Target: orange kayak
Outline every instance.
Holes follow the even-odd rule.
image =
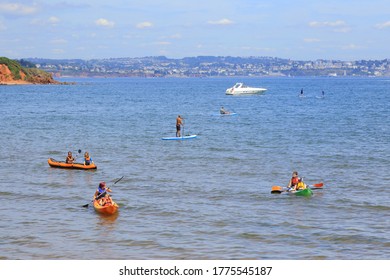
[[[93,204],[95,211],[104,214],[113,214],[117,212],[119,207],[111,198],[111,202],[113,203],[107,203],[104,205],[103,206],[99,204],[99,200],[94,200]]]
[[[77,169],[83,169],[87,170],[92,169],[97,169],[97,166],[93,163],[89,165],[85,165],[82,163],[76,163],[70,164],[63,161],[57,161],[52,158],[49,158],[48,160],[48,164],[52,167],[60,168]]]

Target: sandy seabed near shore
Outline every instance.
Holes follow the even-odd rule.
[[[2,81],[1,80],[0,85],[29,85],[33,84],[33,83],[25,81]]]

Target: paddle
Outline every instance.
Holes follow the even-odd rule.
[[[91,203],[95,200],[99,199],[102,195],[106,193],[106,190],[97,197],[91,201],[87,204],[81,206],[87,208],[89,205]],[[122,177],[115,181],[112,185],[114,185],[124,178],[124,176],[122,176]],[[109,187],[106,189],[110,189],[110,187]]]
[[[310,185],[308,186],[312,189],[321,189],[323,186],[324,185],[323,182],[321,182],[316,184]]]
[[[187,136],[191,136],[191,133],[187,133],[187,135],[185,135],[184,128],[184,122],[182,125],[182,131],[181,138],[183,138]]]
[[[77,154],[76,153],[75,160],[76,162],[76,160],[79,155],[80,153],[81,155],[82,150],[80,148],[77,152],[79,153]]]
[[[71,164],[77,163],[76,162],[76,161],[79,155],[82,151],[80,148],[77,152],[79,153],[77,154],[72,158],[74,159],[72,163]],[[68,163],[67,161],[66,163]]]
[[[272,186],[271,191],[271,193],[279,193],[279,194],[283,192],[283,190],[284,192],[283,187],[279,186]]]

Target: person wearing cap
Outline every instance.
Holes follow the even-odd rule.
[[[108,192],[112,192],[110,188],[106,187],[106,183],[104,182],[100,182],[98,188],[95,193],[94,196],[94,200],[99,200],[99,204],[102,205],[106,204],[106,203],[111,201],[110,195],[106,193]]]

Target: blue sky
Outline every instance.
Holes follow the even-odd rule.
[[[78,58],[82,59],[157,56],[162,55],[172,58],[207,55],[218,56],[268,56],[301,60],[330,59],[350,60],[390,58],[390,0],[330,0],[324,1],[294,0],[198,0],[194,1],[184,0],[153,0],[92,0],[54,0],[6,1],[0,0],[0,56],[15,58],[37,57],[44,58]]]

